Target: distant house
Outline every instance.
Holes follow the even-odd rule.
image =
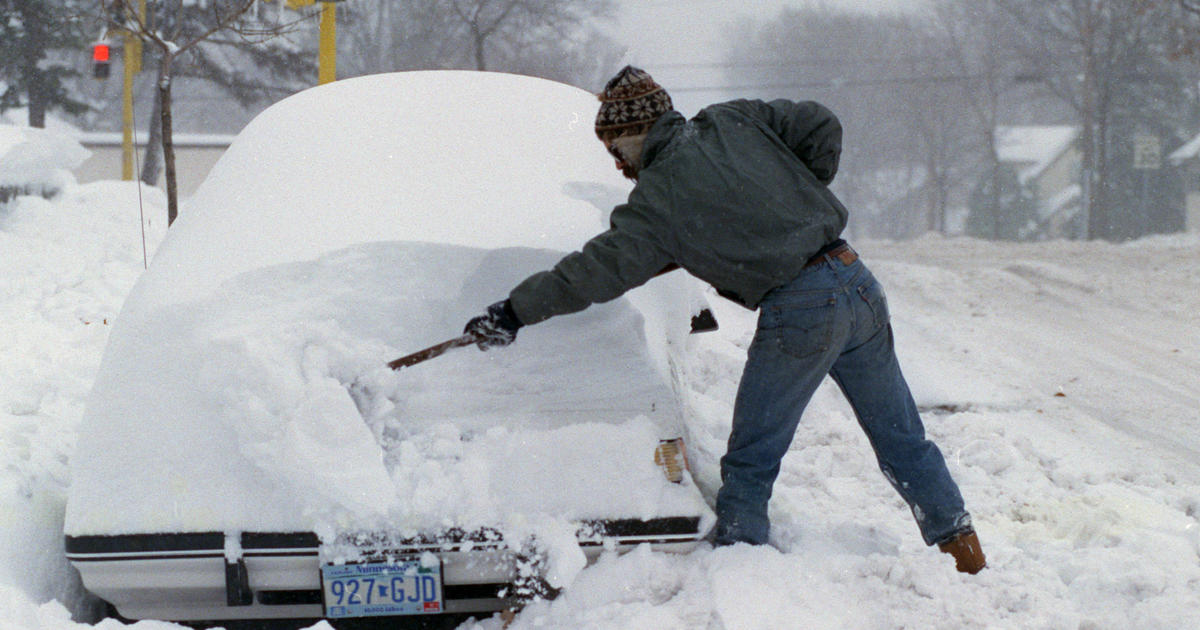
[[[232,142],[235,135],[213,134],[174,133],[172,138],[175,151],[178,193],[182,197],[190,196],[207,176],[208,172]],[[117,132],[79,133],[78,140],[92,155],[74,170],[77,180],[82,183],[100,180],[120,180],[122,173],[122,135]],[[137,144],[136,159],[141,160],[144,154],[147,132],[136,133]],[[161,173],[157,185],[165,188],[165,174]]]
[[[1038,234],[1048,238],[1077,238],[1083,236],[1082,198],[1081,181],[1082,154],[1077,145],[1079,130],[1076,126],[1054,125],[1050,126],[1006,126],[997,128],[997,149],[999,161],[1014,170],[1021,185],[1031,192],[1035,199]]]
[[[1200,233],[1200,135],[1197,136],[1170,154],[1167,159],[1169,163],[1181,169],[1185,183],[1185,197],[1184,230],[1193,233]]]

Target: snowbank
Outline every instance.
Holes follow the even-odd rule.
[[[15,627],[55,627],[69,614],[58,604],[35,608],[32,604],[58,600],[78,614],[86,614],[90,604],[84,599],[77,577],[63,556],[61,532],[70,477],[68,458],[76,443],[76,430],[109,333],[127,293],[142,270],[143,254],[138,191],[132,183],[101,182],[82,186],[69,184],[52,201],[35,196],[17,196],[0,215],[0,620]],[[141,196],[146,217],[146,245],[150,255],[165,229],[165,200],[159,190],[144,189]],[[53,155],[53,145],[39,152]]]

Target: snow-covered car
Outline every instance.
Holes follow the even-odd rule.
[[[491,73],[417,72],[364,77],[316,87],[271,106],[243,130],[181,213],[116,320],[80,429],[65,523],[66,552],[87,588],[127,618],[196,621],[275,618],[306,619],[491,612],[562,587],[599,554],[648,544],[655,549],[688,551],[708,532],[714,517],[688,474],[672,483],[654,458],[661,442],[682,435],[682,408],[672,378],[672,351],[684,338],[701,292],[684,273],[668,273],[612,302],[524,329],[512,347],[482,353],[470,346],[395,372],[386,361],[458,335],[464,323],[530,273],[547,268],[606,226],[608,212],[629,190],[592,134],[595,97],[579,89],[539,79]]]

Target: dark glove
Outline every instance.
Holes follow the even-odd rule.
[[[492,347],[506,346],[514,342],[518,330],[522,325],[512,308],[510,301],[506,300],[490,305],[487,309],[485,314],[471,319],[466,325],[463,332],[476,337],[476,343],[480,349],[485,351]]]

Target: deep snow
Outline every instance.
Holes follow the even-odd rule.
[[[773,547],[702,549],[682,557],[640,551],[611,556],[580,572],[561,598],[525,609],[512,628],[1113,628],[1191,628],[1200,610],[1200,360],[1200,236],[1148,238],[1123,245],[1071,242],[1004,244],[931,236],[904,243],[855,242],[888,291],[900,355],[931,434],[941,446],[972,510],[991,568],[974,578],[954,573],[950,559],[923,546],[909,514],[876,469],[866,442],[834,387],[821,388],[784,463],[772,505]],[[61,527],[77,424],[113,319],[143,266],[136,191],[130,184],[106,182],[82,186],[68,185],[54,201],[22,196],[0,211],[0,623],[5,630],[82,630],[67,611],[83,619],[94,613],[61,555]],[[710,493],[754,314],[713,297],[721,331],[688,337],[679,378],[688,395],[689,453],[698,480]],[[146,190],[150,251],[161,237],[162,195]],[[465,626],[489,630],[501,627],[494,618]],[[144,630],[167,625],[143,621]]]
[[[19,627],[39,627],[38,617],[53,626],[61,616],[53,604],[40,611],[33,605],[59,600],[83,615],[90,606],[79,597],[78,582],[63,555],[61,527],[70,475],[68,458],[74,449],[78,422],[112,324],[128,291],[143,270],[142,232],[139,227],[138,194],[132,183],[102,182],[79,186],[69,182],[53,201],[31,196],[19,197],[0,207],[0,609],[0,622]],[[142,193],[147,209],[146,233],[150,255],[165,229],[165,198],[161,191],[149,188]]]

